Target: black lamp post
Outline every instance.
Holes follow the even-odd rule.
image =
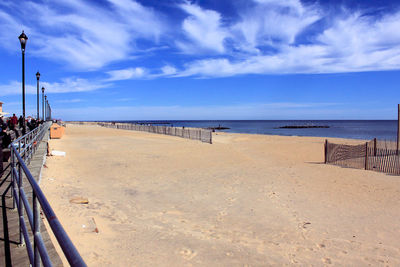
[[[47,109],[47,95],[43,96],[45,97],[45,110],[46,108],[45,115],[45,121],[47,121],[48,112]]]
[[[26,132],[25,111],[25,48],[28,38],[25,34],[23,30],[21,34],[19,37],[18,37],[20,41],[22,53],[22,93],[23,111],[23,127],[24,135]]]
[[[37,120],[41,119],[39,117],[39,83],[40,75],[39,70],[36,74],[37,82]]]
[[[46,88],[42,87],[42,120],[45,121],[45,115],[44,111],[45,113],[44,108],[45,108],[44,103],[44,93],[45,89]]]

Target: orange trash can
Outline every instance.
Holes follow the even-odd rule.
[[[53,139],[59,139],[63,136],[64,132],[64,127],[61,126],[57,124],[53,124],[50,128],[50,138]]]

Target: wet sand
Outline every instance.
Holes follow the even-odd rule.
[[[361,265],[400,266],[400,177],[369,171],[344,168],[322,164],[324,138],[275,136],[219,133],[213,136],[213,145],[181,138],[147,133],[88,126],[68,125],[64,137],[50,141],[50,149],[66,151],[66,157],[52,156],[47,158],[47,168],[43,169],[41,186],[70,237],[89,266],[203,266],[328,265]],[[88,198],[89,204],[69,203],[75,197]]]

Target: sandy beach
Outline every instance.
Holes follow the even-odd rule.
[[[344,168],[323,164],[323,138],[309,137],[292,137],[220,133],[213,135],[213,145],[181,138],[148,133],[69,124],[62,139],[49,140],[50,150],[66,151],[66,156],[48,156],[42,175],[41,185],[54,210],[74,243],[89,266],[236,266],[295,265],[400,266],[400,177],[369,171]],[[75,198],[88,198],[89,204],[76,204],[69,201]]]

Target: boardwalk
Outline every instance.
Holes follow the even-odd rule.
[[[1,219],[0,224],[0,266],[6,266],[7,261],[7,257],[9,254],[12,266],[29,266],[29,260],[25,246],[18,246],[19,238],[19,234],[18,213],[16,209],[12,210],[13,203],[12,202],[12,198],[10,197],[11,189],[5,194],[4,193],[7,188],[10,184],[10,177],[8,177],[6,181],[1,185],[0,190],[2,198],[4,198],[6,206],[1,201],[0,204],[2,208],[0,215]],[[36,152],[28,166],[31,173],[36,180],[39,181],[41,170],[45,157],[47,149],[46,143],[48,139],[48,133],[46,133]],[[46,247],[51,258],[54,266],[62,266],[62,263],[51,241],[48,233],[42,222],[42,236],[45,242]],[[25,176],[23,181],[24,189],[31,203],[32,191]],[[11,169],[8,168],[1,179],[3,181]],[[27,228],[30,229],[27,217],[24,219],[27,223]],[[7,248],[8,244],[10,249],[10,253],[7,252]],[[32,236],[30,233],[30,239],[32,242]],[[7,231],[3,231],[8,229],[8,239],[7,236]]]

